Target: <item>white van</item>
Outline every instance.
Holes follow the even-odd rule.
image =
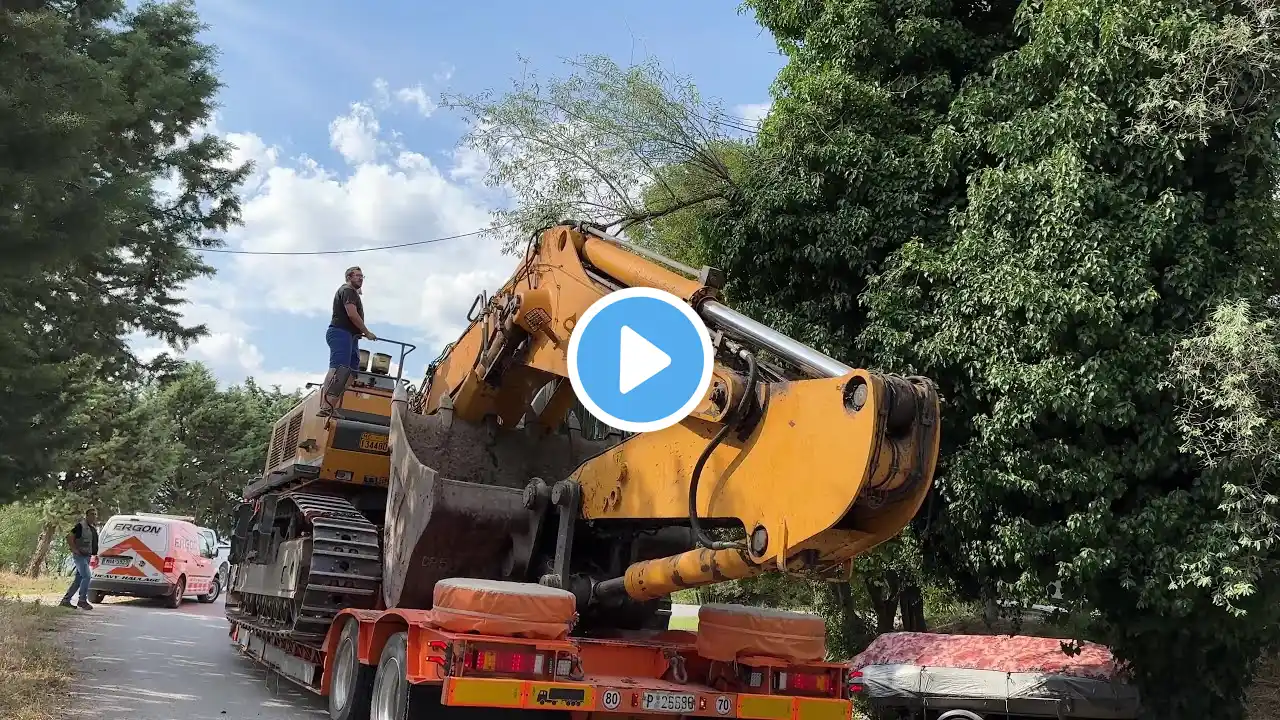
[[[222,582],[215,562],[216,552],[214,542],[201,532],[190,517],[145,513],[135,513],[130,515],[114,515],[104,523],[99,533],[99,553],[91,561],[90,602],[98,603],[108,596],[123,596],[164,599],[167,606],[177,608],[187,596],[195,596],[200,602],[211,603],[222,593]]]

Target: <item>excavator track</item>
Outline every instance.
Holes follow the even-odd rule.
[[[241,593],[239,606],[226,610],[229,620],[278,638],[304,644],[318,644],[323,640],[337,613],[344,608],[373,609],[379,600],[382,566],[379,529],[346,499],[331,495],[291,492],[278,497],[277,518],[289,504],[295,509],[290,536],[277,541],[272,562],[261,564],[250,562],[243,569],[249,573],[260,567],[275,579],[297,573],[294,594],[270,595],[250,591]]]

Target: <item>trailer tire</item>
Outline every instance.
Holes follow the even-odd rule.
[[[407,632],[401,630],[388,638],[381,654],[375,676],[371,707],[371,720],[405,720],[409,719],[410,689],[406,673],[407,641]]]
[[[329,715],[334,720],[369,720],[376,672],[376,668],[360,663],[358,653],[359,623],[347,616],[337,642],[333,660],[334,665],[329,694]]]

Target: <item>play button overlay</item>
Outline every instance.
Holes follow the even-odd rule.
[[[601,422],[627,432],[652,432],[677,424],[697,407],[712,380],[713,353],[708,329],[689,305],[670,293],[648,288],[629,288],[610,293],[590,306],[572,330],[568,351],[568,375],[574,391],[587,410]]]
[[[624,325],[621,329],[620,365],[619,370],[619,392],[624,395],[671,365],[671,357],[656,346],[651,343],[628,326]]]

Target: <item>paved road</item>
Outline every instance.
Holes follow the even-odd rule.
[[[89,720],[310,720],[327,717],[327,702],[269,673],[238,655],[230,642],[222,601],[207,605],[188,600],[180,609],[172,610],[142,601],[107,601],[79,618],[68,638],[82,671],[74,692],[73,717]]]

